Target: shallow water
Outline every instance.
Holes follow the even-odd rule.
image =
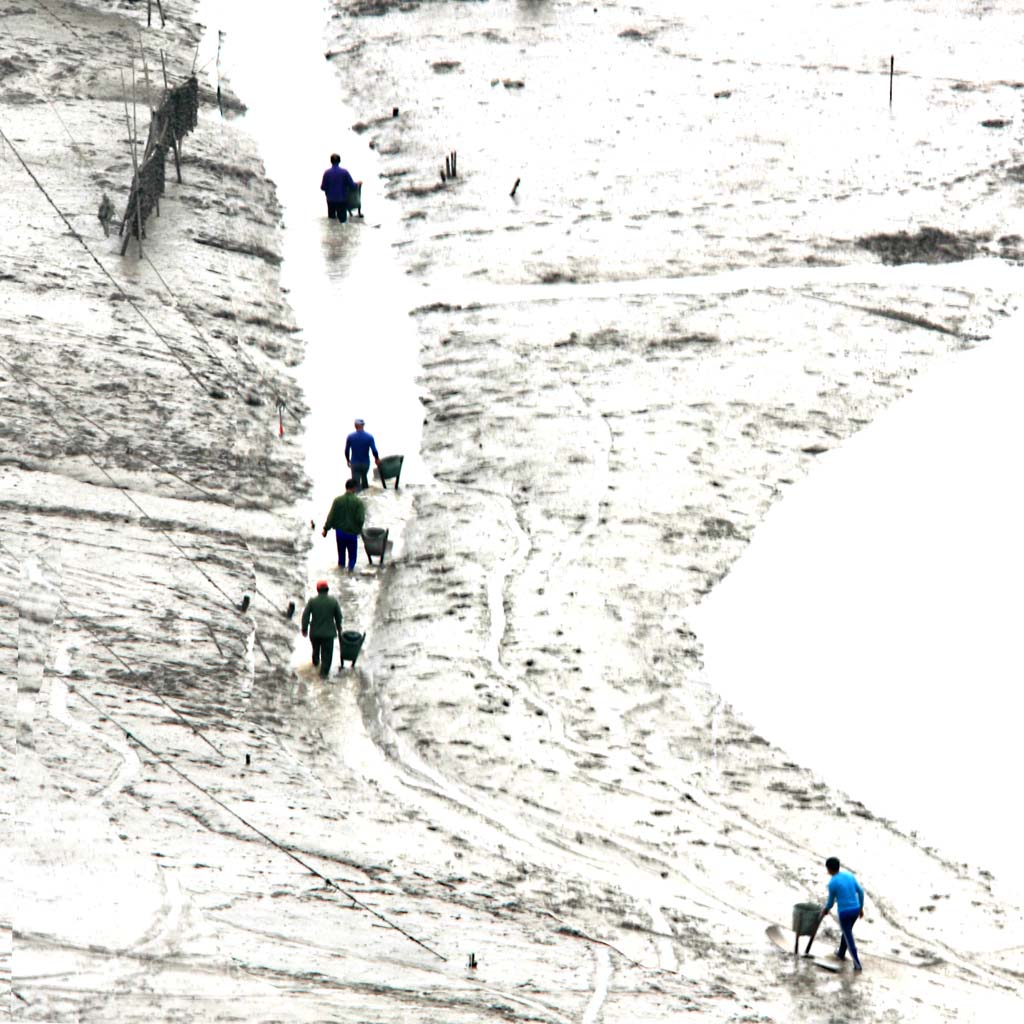
[[[376,198],[371,184],[378,171],[376,156],[347,129],[353,118],[340,101],[333,69],[322,57],[324,17],[317,3],[294,5],[284,19],[274,4],[256,4],[243,10],[228,0],[203,0],[198,17],[208,28],[198,63],[213,81],[217,66],[217,32],[224,32],[219,59],[220,74],[249,107],[243,124],[256,139],[285,214],[283,281],[306,343],[306,357],[296,374],[310,408],[303,442],[313,490],[308,516],[321,523],[334,496],[342,491],[347,474],[343,457],[344,440],[356,416],[364,418],[381,454],[404,454],[403,478],[412,483],[430,479],[419,457],[422,411],[416,386],[417,344],[406,310],[417,303],[390,250],[394,213]],[[355,179],[368,181],[363,218],[353,217],[345,224],[327,220],[320,179],[332,152],[338,152]],[[311,574],[324,564],[315,554]],[[285,429],[295,429],[285,410]]]
[[[850,286],[876,303],[902,289],[947,313],[960,268],[883,268],[848,243],[863,228],[915,228],[917,217],[948,218],[961,200],[946,185],[969,157],[985,163],[990,136],[943,137],[951,106],[971,124],[1016,93],[1004,82],[960,95],[931,43],[891,113],[877,95],[888,84],[862,4],[831,20],[806,6],[807,45],[787,46],[793,20],[735,8],[736,37],[721,34],[720,5],[691,9],[555,3],[413,5],[405,14],[331,24],[327,36],[345,74],[309,55],[322,52],[320,15],[305,9],[283,24],[263,12],[238,14],[211,1],[209,23],[232,25],[223,66],[245,100],[286,210],[286,282],[310,351],[301,376],[311,408],[306,463],[315,488],[309,515],[319,522],[341,479],[339,449],[351,415],[364,415],[382,448],[411,458],[409,483],[429,480],[420,449],[417,347],[433,360],[434,412],[450,416],[450,451],[429,453],[449,474],[417,523],[406,495],[375,495],[373,512],[417,531],[418,550],[401,567],[402,587],[420,591],[434,621],[421,625],[406,588],[386,608],[395,664],[347,689],[309,695],[319,734],[309,763],[343,766],[375,788],[365,818],[380,825],[378,857],[392,844],[396,818],[428,819],[435,860],[456,872],[465,846],[482,872],[535,871],[541,913],[562,905],[561,887],[581,887],[583,910],[601,926],[635,912],[648,931],[616,939],[660,969],[702,979],[709,967],[672,933],[682,912],[759,948],[761,915],[775,914],[804,879],[772,861],[791,842],[807,866],[814,840],[785,824],[736,817],[756,856],[737,866],[732,800],[754,768],[725,712],[704,716],[704,693],[678,680],[684,621],[678,605],[693,597],[692,562],[711,579],[728,556],[705,557],[701,528],[718,509],[742,525],[755,516],[773,479],[739,444],[706,471],[698,463],[745,424],[714,409],[701,432],[702,403],[820,409],[823,318],[799,308],[827,290]],[[316,185],[332,148],[365,187],[365,223],[328,224]],[[589,1021],[631,996],[618,958],[614,980],[597,946],[591,963],[573,965],[573,991]],[[695,322],[728,338],[704,356],[648,363],[655,340],[679,336]],[[361,136],[343,130],[358,117],[337,98],[358,87],[385,123]],[[657,476],[621,438],[653,406],[642,441],[676,471]],[[643,551],[607,560],[601,535],[606,514]],[[544,465],[547,423],[555,423],[574,468]],[[925,195],[911,216],[885,179],[904,176]],[[437,192],[440,157],[457,147],[464,177]],[[411,320],[406,311],[437,302],[464,309],[465,317]],[[976,73],[982,36],[943,27],[938,38],[961,38]],[[332,545],[315,534],[310,579],[330,569]],[[807,349],[772,354],[788,326],[807,333]],[[845,321],[834,347],[859,350],[861,323]],[[972,226],[993,222],[999,196],[966,211]],[[299,695],[282,711],[283,729],[305,729]],[[669,810],[691,798],[690,787],[706,805],[674,822]],[[536,487],[536,514],[512,501],[521,483]],[[593,348],[581,360],[555,346],[577,335]],[[360,617],[371,614],[369,587],[349,593]],[[506,963],[494,975],[507,993],[521,964]],[[483,408],[480,428],[458,426],[466,406]],[[811,83],[800,61],[834,62]],[[725,478],[721,510],[706,477]],[[776,299],[790,287],[797,298],[783,314]],[[849,260],[854,266],[814,266],[811,258]],[[787,57],[750,61],[772,45]],[[779,780],[803,793],[805,778]],[[451,556],[434,571],[425,558]],[[799,123],[783,100],[807,113]]]
[[[1018,312],[982,349],[953,356],[950,363],[929,373],[914,392],[835,453],[772,510],[744,556],[694,616],[704,646],[709,680],[766,732],[803,761],[818,765],[824,777],[955,858],[994,870],[1002,890],[1019,901],[1023,895],[1016,854],[1020,724],[1024,711],[1018,651],[1019,582],[1024,574],[1024,543],[1017,528],[1024,490],[1019,447],[1017,384],[1021,376],[1022,315]]]

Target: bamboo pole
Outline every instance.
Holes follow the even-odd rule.
[[[126,85],[122,69],[121,74],[122,90],[127,130],[129,134],[129,144],[134,172],[132,193],[134,192],[140,256],[142,255],[142,227],[138,157],[135,146],[135,137],[132,127],[132,121],[129,115]],[[122,257],[126,252],[130,237],[130,231],[125,237],[121,252]],[[132,64],[133,84],[133,107],[134,105],[134,64]],[[125,218],[129,216],[129,209],[126,207]]]
[[[170,127],[171,139],[175,162],[176,174],[178,183],[182,184],[182,179],[180,161],[180,151],[178,138],[173,123]],[[169,92],[169,86],[165,58],[163,50],[160,53],[165,89],[165,99]]]

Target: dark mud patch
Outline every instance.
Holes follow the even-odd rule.
[[[873,314],[919,327],[958,337],[959,333],[955,330],[922,317],[896,310],[876,307],[865,307],[867,311]]]
[[[422,198],[444,190],[447,186],[442,182],[436,182],[430,185],[414,184],[396,189],[393,194],[395,196],[407,196],[415,198]]]
[[[279,254],[273,252],[261,246],[228,239],[196,235],[193,239],[198,244],[227,251],[255,257],[275,266],[280,265],[282,258]]]
[[[631,41],[645,42],[650,40],[655,36],[656,32],[652,30],[645,31],[637,28],[629,28],[619,32],[619,38]]]
[[[228,177],[242,182],[247,185],[259,178],[258,174],[243,167],[235,166],[207,158],[183,155],[181,161],[183,168],[192,167],[203,171],[209,174],[215,179],[219,180]]]
[[[574,284],[579,282],[579,278],[574,273],[557,270],[551,270],[540,274],[538,279],[540,283],[547,284],[562,284],[567,283]]]
[[[698,332],[698,333],[670,336],[650,341],[647,346],[648,351],[669,350],[679,350],[695,346],[705,346],[719,343],[720,339],[716,335]]]
[[[964,261],[973,258],[978,252],[978,242],[984,240],[968,234],[956,234],[936,228],[924,227],[915,234],[900,232],[892,234],[881,233],[862,237],[855,241],[858,246],[879,256],[885,265],[901,265],[911,263],[927,263],[932,264]]]

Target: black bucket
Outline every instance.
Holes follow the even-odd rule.
[[[343,665],[345,661],[351,661],[354,666],[359,654],[365,638],[365,633],[350,630],[342,631],[340,646],[340,659]]]
[[[378,468],[381,481],[383,486],[386,487],[386,481],[390,479],[395,479],[395,488],[397,489],[399,485],[399,480],[404,460],[404,456],[400,455],[391,455],[380,459]]]

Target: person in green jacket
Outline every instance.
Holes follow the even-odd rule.
[[[328,593],[329,585],[322,580],[317,583],[317,596],[309,599],[304,608],[301,623],[302,635],[310,637],[312,649],[312,664],[320,667],[321,678],[328,678],[333,657],[333,649],[334,635],[338,636],[340,649],[342,630],[342,614],[340,605],[336,598]]]
[[[335,498],[322,530],[322,535],[326,537],[328,529],[335,529],[338,553],[338,565],[344,568],[346,551],[348,558],[348,572],[353,573],[357,558],[358,542],[365,520],[365,505],[357,495],[358,483],[353,479],[349,479],[345,485],[345,493]]]

